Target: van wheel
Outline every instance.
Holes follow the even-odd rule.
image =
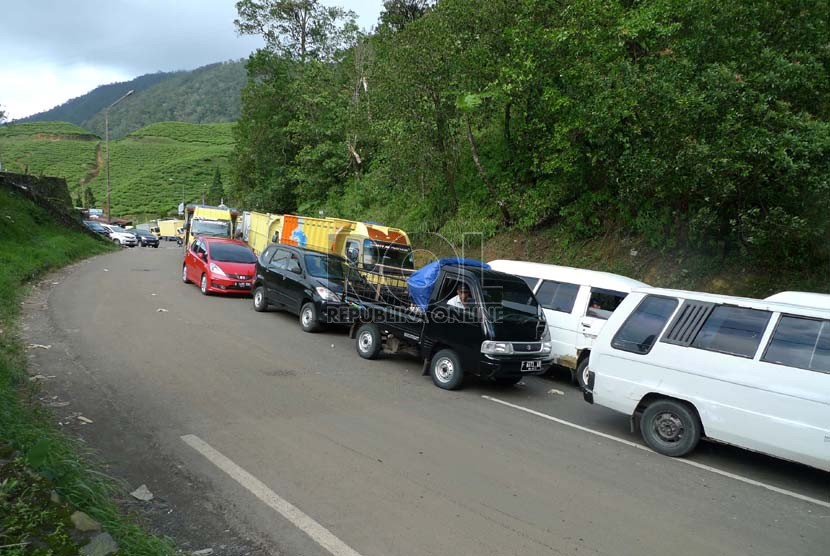
[[[459,388],[463,380],[463,370],[458,355],[452,350],[446,349],[438,352],[434,355],[431,362],[430,373],[434,384],[440,388],[448,390],[453,390]]]
[[[382,338],[377,325],[370,323],[363,323],[358,329],[356,333],[356,349],[359,355],[365,359],[376,359],[380,353],[382,348]]]
[[[182,270],[182,282],[186,284],[190,283],[190,281],[187,276],[187,269],[186,265],[183,265]]]
[[[318,320],[317,310],[313,302],[307,302],[302,307],[300,313],[300,322],[302,329],[306,332],[317,332],[320,328],[320,324]]]
[[[258,286],[255,290],[253,296],[253,306],[255,311],[259,312],[263,312],[267,311],[268,307],[266,296],[265,288],[262,286]]]
[[[640,419],[640,428],[642,436],[647,445],[660,454],[675,457],[683,456],[691,452],[697,445],[701,437],[701,426],[697,414],[686,404],[671,400],[666,399],[656,401],[647,406]]]
[[[586,356],[579,362],[575,371],[575,376],[576,382],[580,389],[580,390],[584,391],[587,389],[588,373],[589,369],[588,368],[589,358]]]

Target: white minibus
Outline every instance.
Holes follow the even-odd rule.
[[[693,450],[701,438],[722,442],[830,471],[830,310],[786,303],[673,290],[647,288],[634,290],[613,314],[595,343],[590,359],[585,400],[630,415],[632,427],[638,426],[644,440],[654,451],[671,456],[682,456]]]
[[[571,370],[572,379],[584,388],[587,377],[588,359],[593,343],[606,321],[632,289],[648,285],[617,274],[547,264],[509,260],[495,260],[488,263],[493,269],[515,275],[523,279],[530,287],[544,311],[551,337],[554,363]]]

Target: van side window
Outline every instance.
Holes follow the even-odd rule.
[[[612,348],[643,355],[649,353],[653,346],[678,304],[678,299],[654,296],[647,296],[629,316],[625,322],[616,333],[611,343]]]
[[[598,288],[592,288],[586,316],[607,320],[625,298],[627,294],[620,292]]]
[[[578,285],[544,280],[536,295],[539,302],[544,308],[555,311],[567,313],[571,313],[573,309],[575,300],[579,289]]]
[[[692,347],[750,358],[754,357],[771,316],[771,312],[725,305],[715,307],[691,344]]]
[[[292,254],[284,249],[277,249],[275,253],[273,258],[268,266],[281,270],[286,270],[288,267],[288,262]]]
[[[770,342],[762,358],[763,361],[804,369],[830,373],[830,322],[813,319],[782,315]]]
[[[517,276],[522,279],[528,286],[531,290],[531,291],[535,290],[535,288],[539,281],[539,279],[537,278],[522,276]]]

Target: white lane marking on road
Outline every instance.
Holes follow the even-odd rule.
[[[183,435],[181,439],[263,502],[285,518],[334,556],[362,556],[312,518],[295,506],[278,495],[263,483],[197,436],[193,435]]]
[[[742,482],[823,507],[830,508],[830,502],[814,498],[792,491],[771,485],[694,461],[682,458],[667,458],[671,461],[685,464]],[[652,453],[656,453],[648,447],[628,440],[595,430],[518,405],[486,395],[481,396],[485,399],[509,407],[585,432],[627,445],[631,447]]]

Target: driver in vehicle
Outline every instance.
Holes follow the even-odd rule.
[[[457,294],[448,301],[448,306],[464,309],[470,307],[475,303],[466,284],[460,283],[457,289]]]

